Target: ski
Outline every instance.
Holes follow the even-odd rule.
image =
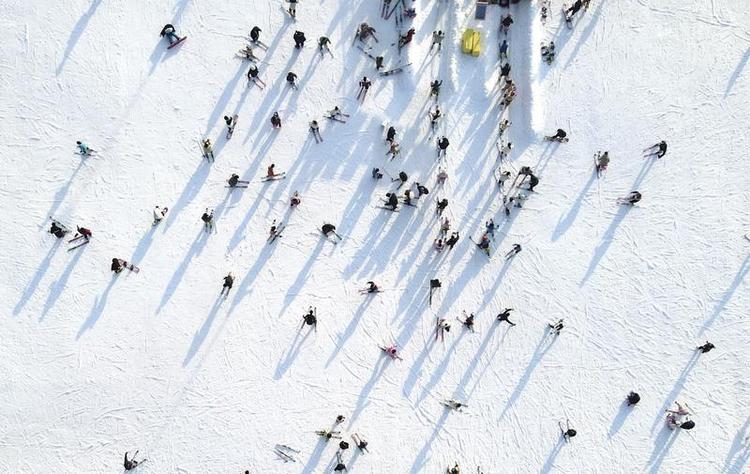
[[[246,188],[249,186],[246,184],[243,185],[239,184],[234,186],[225,185],[225,188]]]
[[[559,421],[558,420],[558,425],[561,432],[561,436],[562,436],[566,443],[568,443],[568,439],[565,435],[565,430],[564,430],[561,422]]]
[[[374,291],[371,291],[367,289],[359,289],[358,292],[363,295],[366,294],[379,293],[384,291],[386,290],[380,289]]]
[[[68,251],[71,251],[83,246],[89,243],[89,241],[87,240],[79,244],[69,248]]]
[[[171,49],[179,45],[186,39],[187,39],[187,36],[183,36],[183,37],[178,39],[177,41],[171,44],[167,47],[167,49]]]
[[[284,179],[286,177],[284,171],[273,176],[268,176],[261,178],[261,182],[271,181],[276,180]]]
[[[378,347],[384,352],[385,352],[387,356],[391,357],[391,359],[396,360],[403,361],[403,359],[399,356],[396,354],[397,355],[392,355],[388,352],[388,348],[379,345]]]
[[[296,462],[296,459],[291,455],[275,447],[274,451],[279,457],[282,460],[286,463],[289,462]]]
[[[369,51],[369,50],[364,49],[364,47],[362,45],[358,44],[357,47],[359,49],[370,58],[374,60],[376,59]]]
[[[372,206],[378,209],[383,209],[388,210],[394,212],[399,212],[399,210],[398,208],[394,209],[390,207],[380,206]]]
[[[92,156],[98,153],[96,150],[90,149],[89,149],[87,153],[83,153],[79,151],[74,151],[74,154],[81,156],[87,156],[85,157]]]
[[[352,433],[351,437],[354,442],[355,446],[359,449],[361,454],[365,454],[366,450],[366,446],[365,444],[364,449],[360,447],[358,439],[359,437],[360,436],[356,433]]]
[[[283,236],[281,235],[286,226],[282,221],[276,229],[276,232],[267,239],[267,243],[270,244],[274,242],[277,238]]]
[[[227,140],[231,138],[233,134],[238,118],[238,114],[234,114],[232,117],[230,126],[228,126],[227,131],[226,138]]]
[[[390,70],[384,71],[379,73],[379,75],[384,77],[403,72],[405,68],[411,65],[411,63],[407,63],[406,65],[400,66]]]
[[[284,444],[276,444],[274,449],[278,449],[283,451],[287,451],[298,454],[302,452],[301,451]]]
[[[330,120],[342,123],[347,123],[346,121],[329,115],[324,115],[324,117]]]
[[[268,48],[268,45],[267,45],[263,42],[259,40],[258,41],[254,41],[249,35],[245,38],[254,45],[260,47],[265,50],[269,49]]]

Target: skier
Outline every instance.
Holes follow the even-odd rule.
[[[404,197],[403,197],[405,206],[406,205],[413,206],[416,206],[412,203],[411,198],[411,191],[408,187],[404,192]]]
[[[555,55],[555,45],[553,41],[548,44],[542,44],[541,49],[541,55],[543,59],[548,63],[546,64],[550,64],[554,61]]]
[[[391,155],[391,160],[395,158],[400,152],[400,146],[395,140],[390,142],[390,144],[389,149],[385,156]]]
[[[233,188],[240,184],[245,184],[245,185],[249,184],[249,181],[244,181],[239,179],[239,175],[235,174],[232,174],[228,181],[229,186]]]
[[[83,156],[89,156],[92,154],[93,150],[89,148],[90,147],[81,141],[76,141],[76,144],[79,150],[79,154]]]
[[[565,13],[567,22],[570,22],[575,14],[580,10],[583,5],[583,4],[582,0],[576,0],[572,5],[572,6],[567,9]]]
[[[434,239],[433,246],[437,253],[442,253],[445,247],[445,245],[441,238]]]
[[[553,325],[553,324],[548,323],[548,326],[552,332],[553,330],[558,336],[564,327],[563,320],[564,319],[560,319],[560,320]]]
[[[437,142],[438,152],[438,158],[445,157],[448,145],[450,144],[448,139],[444,136],[440,137]]]
[[[308,311],[303,317],[303,322],[301,328],[304,327],[305,324],[313,326],[313,328],[317,333],[317,323],[316,308],[310,306]]]
[[[515,245],[514,243],[510,251],[505,255],[505,259],[508,260],[510,259],[520,252],[522,249],[521,245],[516,243]]]
[[[301,199],[299,194],[298,191],[295,191],[292,196],[290,200],[290,207],[294,207],[298,206],[301,202]]]
[[[332,55],[331,51],[329,46],[331,42],[329,38],[325,36],[321,36],[318,41],[318,45],[321,56],[326,52],[327,52]]]
[[[461,474],[460,472],[460,468],[458,463],[455,463],[454,467],[448,469],[447,472],[449,474]]]
[[[503,39],[503,40],[499,47],[499,56],[500,60],[507,60],[508,58],[508,44],[506,39]]]
[[[510,216],[510,213],[516,202],[516,198],[514,197],[509,197],[509,199],[506,195],[503,199],[504,205],[504,211],[506,215],[506,216]]]
[[[338,431],[324,430],[320,430],[315,433],[322,437],[326,440],[326,442],[330,440],[331,439],[341,439],[340,432]]]
[[[344,118],[349,117],[349,115],[342,112],[340,108],[336,105],[333,109],[327,111],[327,116],[330,118],[341,121],[344,121]]]
[[[447,216],[442,220],[441,224],[440,231],[442,237],[444,238],[448,235],[447,234],[450,229],[450,220]]]
[[[438,171],[437,178],[437,184],[440,185],[444,184],[447,179],[448,179],[448,175],[446,171],[442,168],[440,166]]]
[[[628,395],[626,399],[627,401],[627,405],[630,406],[636,405],[640,400],[641,398],[639,394],[633,391],[631,391]]]
[[[437,123],[441,116],[442,115],[440,109],[436,106],[435,110],[433,111],[428,112],[430,118],[430,122],[431,128],[434,131],[437,125]]]
[[[570,438],[574,437],[577,435],[577,431],[574,429],[570,427],[570,425],[569,420],[566,420],[567,428],[566,430],[563,431],[562,428],[562,425],[560,425],[560,429],[564,432],[562,433],[562,435],[566,442],[569,442]]]
[[[251,81],[256,84],[260,86],[258,87],[265,88],[267,84],[259,78],[259,70],[255,64],[251,64],[247,74],[248,81]]]
[[[474,321],[475,315],[472,313],[468,315],[467,315],[465,309],[463,312],[464,317],[464,321],[461,321],[464,326],[469,330],[474,333]]]
[[[124,267],[123,265],[127,263],[123,260],[121,260],[117,258],[112,258],[111,268],[111,272],[112,271],[117,274],[121,273]]]
[[[507,322],[511,326],[515,326],[516,324],[510,321],[509,318],[510,312],[514,310],[511,308],[505,308],[503,311],[496,316],[496,320],[499,322],[503,322],[503,321]]]
[[[640,201],[642,197],[641,193],[637,191],[631,191],[626,197],[618,198],[616,202],[620,204],[634,205]]]
[[[501,160],[502,160],[508,156],[514,145],[510,142],[506,142],[500,149],[499,155],[500,159]]]
[[[442,215],[442,213],[448,205],[448,201],[446,197],[441,200],[437,201],[436,206],[436,212],[438,215]]]
[[[501,30],[506,37],[510,27],[514,22],[510,13],[508,13],[502,18],[501,23]]]
[[[335,232],[336,228],[335,226],[331,224],[325,223],[321,228],[322,233],[327,237],[330,237],[330,234],[332,234],[338,238],[340,240],[341,240],[341,236]]]
[[[342,452],[349,448],[349,443],[343,440],[339,442],[339,448]]]
[[[316,120],[312,120],[309,124],[309,131],[313,134],[314,138],[317,144],[323,141],[322,136],[320,135],[318,122]]]
[[[289,6],[288,11],[291,17],[296,19],[296,8],[298,0],[285,0],[288,1],[290,5]]]
[[[234,278],[231,272],[229,272],[223,279],[223,284],[222,289],[220,295],[224,295],[225,290],[226,292],[227,297],[233,285],[234,279]]]
[[[533,192],[536,185],[538,185],[539,181],[539,180],[533,173],[529,172],[530,173],[527,173],[529,177],[529,183],[527,188],[526,189]]]
[[[381,70],[384,66],[383,65],[384,57],[379,55],[375,57],[375,63],[376,69],[377,71]]]
[[[270,228],[269,233],[269,240],[275,237],[279,237],[279,226],[276,225],[276,219],[274,219]]]
[[[485,222],[485,225],[486,233],[494,239],[494,235],[496,227],[497,227],[492,218],[489,219],[489,220]]]
[[[250,35],[252,42],[257,44],[259,41],[259,35],[262,31],[258,26],[254,26],[250,31]]]
[[[336,452],[337,458],[337,463],[335,467],[334,468],[334,472],[348,471],[347,470],[347,466],[343,463],[340,452]]]
[[[459,239],[459,233],[457,232],[453,232],[446,242],[446,246],[447,245],[449,250],[452,250],[454,245],[456,244]]]
[[[393,178],[391,182],[394,182],[398,181],[399,183],[398,187],[395,189],[399,189],[402,185],[406,183],[408,179],[408,175],[403,171],[400,171],[397,178]]]
[[[54,235],[59,239],[64,237],[68,231],[60,224],[53,220],[51,224],[51,226],[49,232],[50,233]]]
[[[515,85],[512,81],[508,80],[502,90],[503,94],[503,98],[500,102],[500,107],[504,108],[510,105],[516,96],[516,89]]]
[[[644,150],[646,152],[646,156],[655,156],[659,159],[665,155],[667,151],[667,142],[662,140],[658,143]]]
[[[280,117],[277,112],[278,111],[274,112],[270,120],[273,128],[281,128],[282,125]]]
[[[370,80],[365,76],[363,76],[362,80],[359,81],[359,91],[357,96],[357,100],[361,98],[363,101],[367,94],[367,92],[372,84]]]
[[[509,75],[511,70],[511,66],[509,62],[505,62],[501,67],[499,79],[500,81],[505,82],[506,79],[509,79]]]
[[[396,211],[398,204],[398,198],[396,194],[394,193],[390,193],[386,193],[386,195],[387,200],[385,206],[390,207],[392,211]]]
[[[596,166],[596,171],[598,176],[602,176],[606,171],[610,160],[608,155],[608,151],[602,152],[597,153],[595,158]]]
[[[460,412],[462,408],[468,406],[465,404],[460,402],[453,399],[450,399],[445,402],[445,405],[449,408]]]
[[[405,35],[400,36],[399,39],[398,44],[399,52],[400,52],[402,48],[411,42],[415,33],[415,29],[414,28],[410,28]]]
[[[364,22],[359,25],[356,35],[356,38],[360,40],[363,44],[371,35],[377,43],[378,40],[374,33],[377,31],[365,22]]]
[[[390,143],[394,143],[397,132],[395,128],[396,127],[390,126],[389,127],[386,133],[386,141]]]
[[[215,160],[215,159],[211,142],[209,138],[205,138],[201,143],[202,145],[202,149],[204,157],[208,160]]]
[[[84,238],[86,242],[88,242],[92,236],[92,232],[89,229],[81,227],[77,227],[77,232],[74,236],[73,240],[76,240],[80,238]]]
[[[390,357],[395,360],[398,359],[398,360],[402,360],[398,353],[397,345],[393,344],[389,346],[381,349]]]
[[[280,175],[275,172],[275,165],[273,162],[267,169],[267,173],[266,177],[267,179],[276,177]]]
[[[172,24],[166,24],[161,31],[160,34],[161,38],[166,36],[170,44],[171,45],[180,40],[179,36],[176,34],[176,30]]]
[[[424,186],[417,182],[415,184],[417,191],[417,198],[419,198],[423,195],[425,195],[429,194],[429,190]]]
[[[296,30],[293,35],[293,37],[295,44],[295,48],[299,49],[303,47],[306,40],[305,34],[302,32],[298,30]]]
[[[508,120],[509,119],[503,119],[499,124],[499,136],[503,136],[502,135],[507,128],[513,123]]]
[[[298,88],[297,83],[296,85],[297,75],[293,72],[291,71],[287,73],[286,79],[287,83],[294,89],[297,90]]]
[[[443,343],[444,342],[445,332],[450,332],[450,325],[444,318],[440,318],[437,320],[435,340],[439,337]]]
[[[689,409],[687,404],[683,405],[676,401],[675,402],[677,409],[675,410],[666,410],[667,414],[666,419],[667,424],[670,429],[674,429],[681,426],[683,417],[689,417],[690,413]],[[687,429],[692,429],[694,426],[694,422],[692,422]],[[687,423],[691,420],[687,419],[689,420],[684,423]]]
[[[430,97],[434,96],[436,101],[437,99],[438,101],[440,90],[440,88],[442,84],[442,80],[438,80],[436,79],[430,83]]]
[[[490,257],[490,242],[487,233],[483,234],[480,241],[481,242],[476,245],[489,257]]]
[[[710,351],[715,348],[714,344],[708,341],[706,341],[706,343],[702,345],[697,347],[697,351],[698,350],[702,353],[706,353]]]
[[[362,452],[367,451],[367,448],[368,442],[360,437],[357,433],[353,433],[355,434],[352,434],[352,438],[355,442],[357,446]]]
[[[374,281],[368,281],[367,284],[366,292],[368,293],[372,293],[379,292],[379,288],[378,287],[375,283]]]
[[[213,210],[209,211],[208,207],[202,216],[201,219],[204,223],[204,227],[207,233],[208,232],[212,229],[213,229]]]
[[[557,141],[563,143],[568,141],[567,134],[563,129],[558,128],[555,134],[550,136],[545,136],[545,139],[549,141]]]
[[[381,173],[379,168],[375,167],[377,168],[373,168],[372,173],[373,180],[374,179],[380,179],[384,177],[383,173]]]
[[[437,46],[438,51],[440,51],[441,50],[442,42],[445,36],[445,34],[440,30],[436,31],[432,31],[432,42],[430,47],[430,51],[432,51],[433,47]]]
[[[136,468],[139,464],[144,462],[145,460],[146,459],[139,461],[134,460],[138,453],[137,449],[134,454],[130,460],[128,460],[128,452],[125,453],[124,458],[124,467],[126,471],[129,471]]]
[[[499,176],[498,179],[497,183],[501,191],[503,190],[505,182],[509,179],[511,175],[510,171],[501,171]]]
[[[246,59],[253,62],[259,61],[259,59],[254,53],[252,49],[249,45],[246,45],[244,49],[240,50],[239,53]]]
[[[334,423],[336,425],[342,424],[344,420],[345,422],[345,416],[341,415],[337,415],[335,420]]]

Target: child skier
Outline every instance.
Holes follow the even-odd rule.
[[[227,297],[233,285],[234,279],[234,278],[231,272],[229,272],[223,279],[223,284],[222,289],[220,295],[224,295],[225,290],[226,292]]]

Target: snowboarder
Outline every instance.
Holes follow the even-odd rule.
[[[665,155],[667,151],[667,142],[662,140],[658,143],[644,150],[646,152],[646,156],[656,156],[658,160]]]
[[[226,292],[227,297],[232,287],[234,282],[234,278],[231,272],[229,272],[223,279],[223,284],[222,289],[220,295],[224,295],[225,290]]]
[[[250,33],[250,37],[252,41],[252,42],[257,44],[259,41],[259,35],[262,31],[258,26],[254,26],[251,30]]]
[[[441,167],[439,167],[437,177],[437,184],[440,185],[444,184],[447,179],[448,179],[448,175],[446,171]]]
[[[59,239],[59,238],[63,238],[68,232],[63,225],[53,220],[50,227],[49,232],[50,233],[54,235]]]
[[[374,179],[380,179],[384,176],[380,169],[376,167],[377,168],[373,168],[372,173],[373,180]]]
[[[631,191],[626,197],[618,198],[616,202],[619,204],[633,205],[637,203],[641,200],[642,196],[640,192],[636,191]]]
[[[437,108],[437,105],[434,111],[429,111],[428,114],[430,118],[430,123],[433,133],[437,125],[438,120],[441,118],[442,114],[438,106]]]
[[[206,231],[206,232],[210,232],[213,228],[213,210],[209,211],[208,207],[202,216],[201,219],[204,223],[204,227]]]
[[[79,151],[78,153],[83,156],[90,156],[94,151],[87,145],[81,141],[76,141],[76,145],[77,145]]]
[[[310,306],[308,312],[303,316],[303,320],[302,325],[300,329],[306,324],[312,326],[316,333],[317,331],[317,321],[316,308]]]
[[[442,212],[446,209],[448,205],[448,201],[447,198],[443,198],[442,200],[438,200],[436,204],[436,212],[438,215],[442,215]]]
[[[327,52],[333,56],[329,46],[331,42],[329,38],[325,36],[321,36],[318,41],[318,45],[321,56],[322,56]]]
[[[554,61],[555,55],[555,45],[553,41],[549,41],[551,42],[547,44],[542,44],[541,49],[541,55],[543,59],[548,63],[546,64],[550,64]]]
[[[396,127],[390,126],[389,127],[386,133],[386,141],[392,144],[395,140],[397,132],[395,128]]]
[[[520,244],[517,243],[512,246],[511,250],[506,253],[505,257],[506,261],[512,258],[522,250],[522,248]]]
[[[129,471],[136,468],[137,466],[145,461],[145,459],[144,459],[140,461],[136,461],[135,458],[138,454],[138,450],[136,450],[134,454],[130,460],[128,460],[128,452],[125,453],[124,458],[124,467],[126,471]]]
[[[499,47],[499,57],[501,61],[503,60],[507,60],[508,58],[508,44],[506,39],[503,39],[503,40]]]
[[[299,194],[298,191],[295,191],[292,196],[290,200],[290,205],[291,207],[295,207],[297,206],[301,203],[301,199]]]
[[[273,128],[281,128],[282,124],[280,117],[277,111],[275,111],[272,116],[270,120]]]
[[[494,239],[496,226],[493,219],[491,217],[489,220],[485,222],[485,225],[486,233]]]
[[[697,347],[697,351],[698,350],[702,353],[706,353],[710,351],[715,348],[714,344],[708,341],[706,341],[706,343],[702,345]]]
[[[445,36],[445,34],[440,30],[436,31],[432,31],[432,42],[430,47],[430,51],[432,51],[433,47],[437,46],[438,51],[440,51],[442,46],[442,42]]]
[[[552,324],[548,323],[548,328],[552,331],[556,333],[556,335],[559,335],[563,328],[564,328],[563,319],[558,320],[555,324]]]
[[[472,313],[468,315],[467,315],[465,310],[463,311],[464,319],[464,320],[460,322],[466,327],[466,328],[472,332],[474,332],[474,323],[475,315]]]
[[[562,429],[562,425],[560,423],[560,428],[562,432],[562,435],[565,441],[568,442],[570,441],[570,438],[575,437],[577,434],[576,430],[570,427],[570,425],[569,420],[566,420],[567,429],[565,430]]]
[[[511,26],[514,22],[510,13],[508,13],[502,18],[500,27],[503,34],[507,36],[508,31]]]
[[[511,70],[511,66],[509,62],[505,62],[501,67],[500,73],[499,80],[504,83],[506,79],[509,79],[509,75]]]
[[[458,242],[459,238],[459,233],[457,232],[453,232],[446,242],[446,244],[449,250],[452,250],[455,244]]]
[[[415,33],[415,29],[414,28],[410,28],[405,35],[400,36],[399,39],[398,44],[399,52],[400,52],[402,48],[411,42]]]
[[[626,399],[627,401],[627,405],[630,406],[636,405],[640,400],[641,398],[639,394],[633,391],[631,391],[628,395]]]
[[[261,87],[261,89],[266,87],[266,83],[259,78],[259,70],[255,64],[251,64],[247,74],[248,81],[251,81]]]
[[[239,185],[245,185],[249,184],[249,181],[240,180],[239,175],[235,174],[232,174],[228,180],[229,187],[233,188],[238,186]]]
[[[317,121],[318,120],[312,120],[309,124],[309,130],[312,134],[317,144],[323,141],[322,137],[320,134],[319,129],[319,125]]]
[[[430,83],[430,97],[434,96],[436,101],[438,100],[440,91],[440,88],[442,84],[442,80],[438,80],[436,79]]]
[[[398,198],[396,194],[392,193],[388,192],[390,193],[386,193],[386,201],[385,206],[393,211],[396,211],[398,204]]]
[[[295,44],[295,48],[299,49],[303,47],[306,40],[305,34],[302,32],[298,30],[296,30],[293,35],[293,37]]]
[[[446,152],[449,145],[450,144],[448,139],[444,136],[440,137],[437,142],[438,152],[438,158],[444,157],[446,156]]]
[[[598,152],[595,158],[597,176],[601,177],[606,172],[610,159],[607,151],[603,152]]]
[[[510,321],[509,318],[510,312],[514,310],[511,308],[505,308],[503,311],[496,316],[496,320],[499,322],[503,322],[503,321],[507,322],[510,326],[515,326],[516,324]]]
[[[171,45],[181,40],[179,36],[176,33],[175,27],[171,24],[166,24],[161,31],[160,34],[161,38],[166,36],[170,44]]]
[[[442,239],[440,238],[436,238],[433,243],[433,246],[437,253],[442,253],[445,247],[445,245]]]
[[[367,451],[368,442],[362,438],[356,433],[354,433],[353,435],[352,433],[352,438],[356,444],[359,450],[364,453],[366,451]]]
[[[357,95],[357,99],[361,99],[364,100],[366,96],[370,86],[372,85],[371,81],[365,76],[363,76],[362,80],[359,81],[359,91]]]
[[[450,332],[450,325],[445,318],[438,318],[436,326],[436,332],[435,339],[436,341],[439,337],[443,343],[444,342],[445,332]]]
[[[322,233],[327,237],[330,237],[331,234],[335,236],[340,240],[342,239],[340,235],[336,233],[336,228],[335,226],[331,224],[325,223],[321,228]]]
[[[567,134],[565,130],[558,128],[555,134],[550,136],[545,136],[545,139],[549,141],[557,141],[563,143],[568,142]]]
[[[297,90],[298,88],[297,83],[296,85],[297,75],[293,72],[291,71],[287,73],[286,79],[287,83],[294,89]]]

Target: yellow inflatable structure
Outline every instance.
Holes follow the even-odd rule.
[[[470,54],[475,57],[480,55],[481,49],[481,36],[480,32],[471,28],[467,28],[464,33],[462,37],[462,52],[466,54]]]

